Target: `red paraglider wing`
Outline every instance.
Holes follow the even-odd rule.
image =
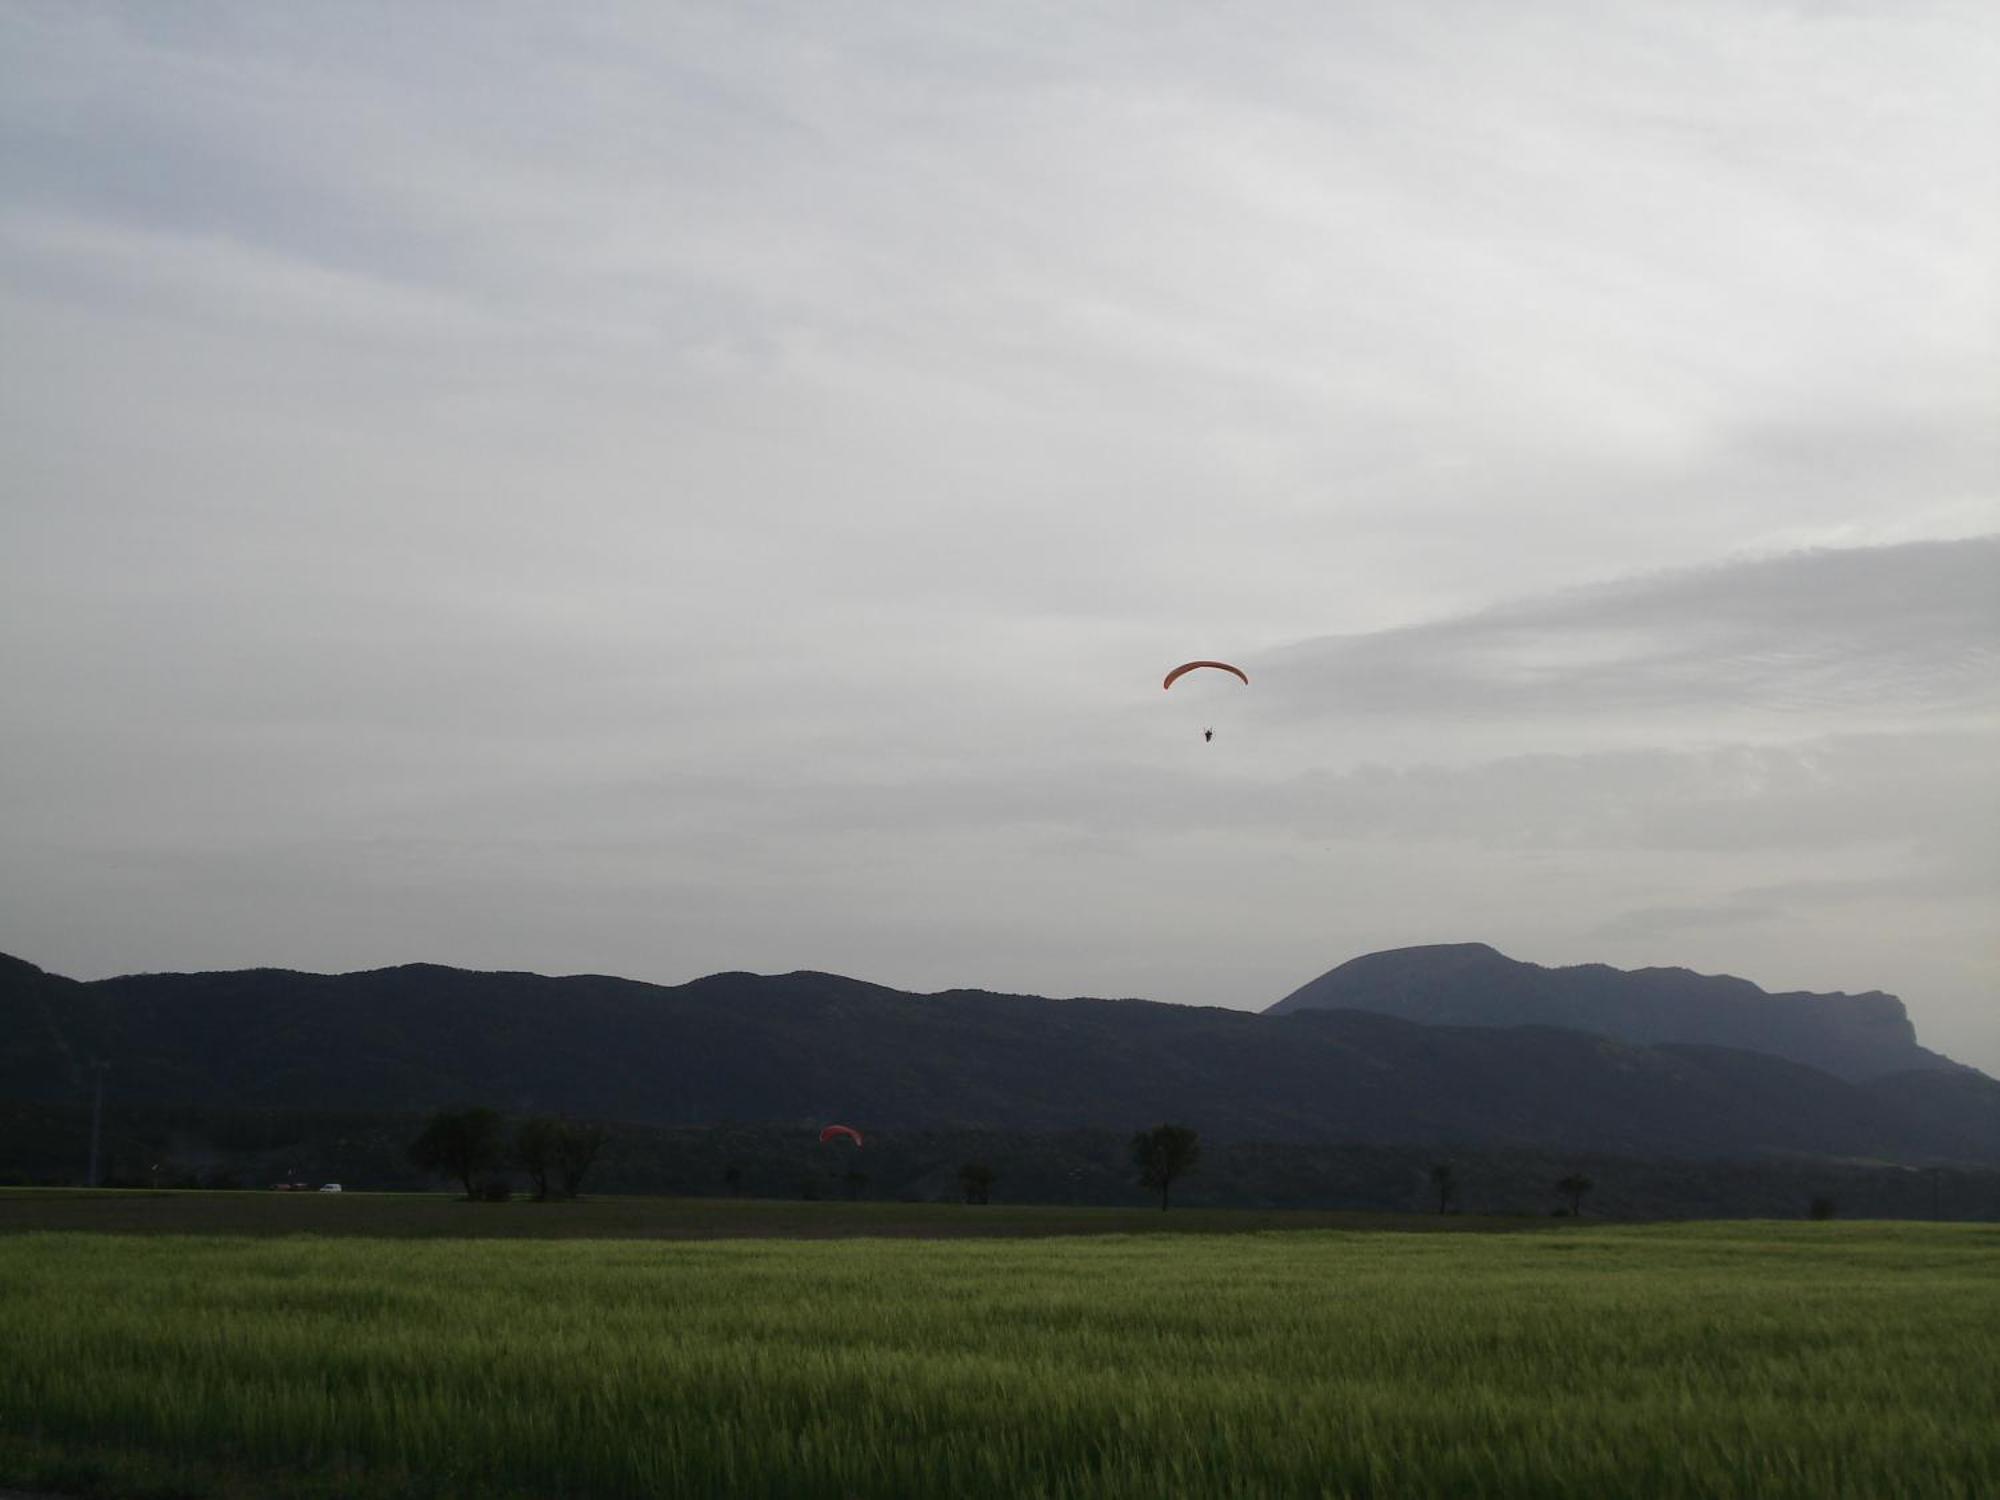
[[[820,1132],[819,1141],[823,1144],[839,1137],[850,1138],[858,1149],[864,1142],[861,1133],[849,1126],[836,1124],[827,1126]]]
[[[1225,662],[1209,660],[1198,660],[1185,663],[1175,668],[1167,674],[1163,682],[1163,689],[1170,689],[1176,680],[1188,673],[1201,668],[1213,668],[1233,674],[1248,686],[1249,680],[1247,674],[1238,667]]]

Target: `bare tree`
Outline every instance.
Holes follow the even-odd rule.
[[[561,1124],[556,1119],[546,1116],[534,1116],[522,1122],[515,1132],[512,1151],[513,1162],[527,1174],[533,1187],[535,1201],[546,1201],[550,1192],[550,1177],[554,1167]]]
[[[607,1141],[609,1135],[603,1126],[564,1120],[558,1123],[554,1145],[555,1161],[563,1197],[573,1199],[579,1195],[583,1178],[594,1163]]]
[[[1556,1190],[1568,1200],[1570,1216],[1580,1216],[1582,1198],[1595,1188],[1591,1178],[1578,1173],[1572,1173],[1555,1183]]]
[[[1441,1216],[1446,1213],[1449,1205],[1457,1196],[1458,1184],[1454,1166],[1448,1162],[1442,1162],[1433,1165],[1429,1170],[1429,1179],[1438,1198],[1438,1211]]]
[[[959,1178],[965,1202],[970,1205],[984,1205],[990,1202],[990,1191],[996,1175],[991,1167],[981,1162],[968,1162],[959,1169]]]
[[[1199,1161],[1200,1149],[1198,1133],[1190,1128],[1169,1123],[1136,1134],[1131,1141],[1132,1161],[1139,1168],[1141,1185],[1160,1191],[1162,1211],[1168,1209],[1171,1184],[1178,1178],[1192,1171]]]

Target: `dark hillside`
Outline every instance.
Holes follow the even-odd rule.
[[[827,974],[722,974],[673,988],[603,977],[473,972],[421,965],[335,976],[276,970],[129,977],[80,985],[15,962],[0,970],[0,1099],[72,1104],[83,1097],[89,1060],[109,1062],[109,1096],[121,1104],[412,1113],[457,1100],[655,1125],[846,1120],[889,1130],[971,1125],[1030,1132],[1187,1120],[1213,1141],[1465,1143],[1704,1157],[1779,1152],[1876,1159],[2000,1160],[2000,1084],[1966,1070],[1948,1091],[1861,1086],[1781,1058],[1711,1047],[1636,1045],[1558,1028],[1431,1026],[1363,1012],[1310,1010],[1275,1016],[1132,1001],[1062,1000],[961,990],[921,996]]]
[[[1551,1026],[1592,1032],[1643,1045],[1677,1042],[1766,1052],[1855,1080],[1915,1070],[1952,1071],[1960,1065],[1920,1046],[1901,1000],[1878,991],[1859,994],[1769,993],[1743,979],[1673,968],[1621,971],[1599,963],[1557,969],[1516,961],[1483,944],[1449,944],[1370,953],[1341,965],[1270,1006],[1265,1014],[1282,1015],[1310,1009],[1363,1009],[1432,1025]]]

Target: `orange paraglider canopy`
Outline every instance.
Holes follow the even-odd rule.
[[[857,1149],[863,1145],[863,1139],[861,1133],[849,1126],[838,1124],[826,1126],[820,1133],[819,1141],[823,1144],[837,1138],[845,1137],[852,1140]]]
[[[1188,662],[1176,667],[1167,674],[1162,685],[1164,689],[1170,689],[1176,680],[1189,672],[1203,668],[1212,668],[1233,674],[1248,686],[1249,678],[1240,668],[1225,662],[1210,660],[1199,660]]]

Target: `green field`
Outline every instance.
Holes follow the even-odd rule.
[[[1486,1234],[1308,1231],[972,1239],[714,1240],[20,1233],[0,1237],[0,1484],[102,1494],[395,1496],[910,1495],[1749,1496],[1988,1496],[2000,1493],[2000,1231],[1990,1226],[1735,1223]]]
[[[0,1188],[0,1235],[41,1230],[160,1234],[314,1235],[347,1237],[648,1239],[922,1237],[1026,1237],[1136,1233],[1205,1234],[1315,1228],[1461,1232],[1550,1228],[1547,1218],[1279,1210],[1124,1208],[1022,1205],[971,1207],[962,1204],[675,1198],[616,1196],[561,1202],[474,1203],[445,1193],[300,1193]]]

